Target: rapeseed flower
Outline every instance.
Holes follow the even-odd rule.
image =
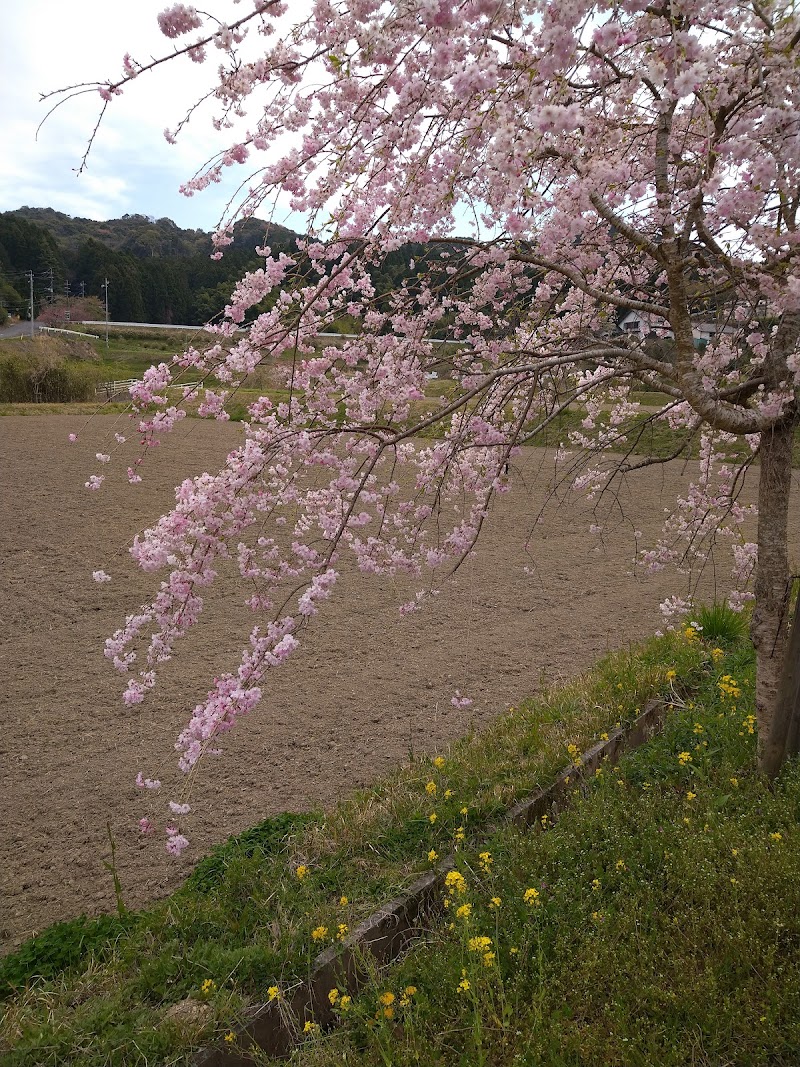
[[[525,903],[531,906],[538,905],[540,902],[540,894],[538,890],[532,887],[525,890],[523,897]]]
[[[447,889],[451,894],[455,893],[462,894],[467,890],[466,881],[461,873],[457,871],[449,871],[445,878],[445,885]]]
[[[481,935],[470,938],[468,942],[468,950],[475,952],[483,952],[489,949],[492,944],[492,940],[489,936]]]
[[[328,926],[320,925],[312,930],[311,934],[312,940],[317,941],[323,940],[328,934]]]

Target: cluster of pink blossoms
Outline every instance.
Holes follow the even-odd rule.
[[[752,510],[738,502],[742,471],[756,451],[768,470],[785,427],[796,417],[799,376],[800,71],[793,59],[800,24],[792,5],[683,0],[659,8],[640,0],[610,6],[586,0],[502,0],[312,1],[308,17],[293,23],[286,4],[261,0],[237,20],[220,18],[177,55],[196,60],[211,46],[221,54],[212,96],[218,130],[248,112],[248,129],[183,187],[192,196],[240,165],[257,170],[215,235],[216,257],[231,243],[234,222],[278,202],[306,215],[309,230],[291,257],[260,249],[264,266],[241,280],[208,344],[151,370],[133,392],[141,448],[155,445],[197,401],[200,416],[223,419],[240,385],[260,367],[283,379],[280,400],[264,396],[249,404],[241,442],[220,471],[182,482],[173,508],[134,542],[133,555],[143,569],[165,574],[154,596],[107,642],[107,656],[129,678],[125,699],[133,706],[145,699],[177,642],[201,618],[204,590],[233,567],[248,587],[247,607],[257,618],[238,666],[219,677],[179,738],[180,766],[189,771],[264,694],[269,672],[287,659],[328,597],[340,593],[345,555],[365,574],[418,579],[420,591],[401,610],[416,610],[436,587],[437,573],[461,563],[490,519],[493,497],[510,489],[520,448],[559,433],[552,494],[567,486],[589,496],[599,510],[620,480],[657,461],[646,449],[650,431],[668,423],[685,458],[699,441],[700,466],[666,520],[661,541],[640,553],[649,570],[673,562],[690,569],[723,538],[731,548],[737,583],[766,564],[747,532]],[[180,3],[161,13],[160,28],[171,39],[201,28],[206,16]],[[375,287],[376,269],[408,251],[403,283],[390,293]],[[122,82],[100,86],[107,100],[148,67],[130,63]],[[760,522],[779,527],[781,502],[766,496]],[[187,841],[171,811],[167,847],[178,854]],[[330,345],[320,339],[347,319],[352,336]],[[745,440],[751,454],[734,460],[733,442]],[[99,490],[108,471],[104,465],[86,484]],[[132,482],[141,480],[141,457],[127,467]],[[448,384],[439,396],[430,396],[434,376]],[[676,596],[664,608],[675,616],[684,606]],[[579,419],[562,432],[563,417],[577,410]],[[655,404],[639,403],[641,389],[657,397]],[[182,379],[202,384],[176,393]]]

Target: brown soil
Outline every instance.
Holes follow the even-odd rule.
[[[99,494],[82,489],[116,424],[112,417],[95,419],[72,447],[66,441],[77,420],[64,416],[0,418],[0,468],[3,487],[0,612],[3,803],[5,827],[0,855],[2,892],[1,939],[6,950],[56,920],[113,909],[113,881],[101,862],[109,856],[106,823],[111,823],[125,901],[134,908],[170,893],[211,846],[273,813],[325,805],[407,760],[409,753],[440,752],[474,725],[479,728],[543,683],[574,676],[608,650],[637,642],[659,626],[658,601],[681,587],[673,574],[646,579],[632,575],[633,528],[651,536],[686,475],[651,468],[622,488],[615,528],[600,541],[586,534],[589,514],[566,508],[538,527],[534,518],[551,472],[546,454],[531,449],[519,467],[527,485],[499,500],[478,554],[423,612],[401,620],[396,609],[408,591],[351,574],[289,665],[274,674],[262,706],[225,739],[224,755],[208,764],[193,792],[192,845],[180,860],[169,859],[160,839],[142,839],[136,825],[147,799],[133,784],[137,771],[162,778],[171,796],[179,777],[171,744],[215,673],[233,666],[253,617],[239,609],[241,594],[231,582],[216,591],[211,612],[164,670],[161,685],[149,702],[129,710],[121,703],[122,680],[102,656],[103,640],[152,592],[155,578],[135,572],[124,549],[135,531],[152,522],[170,502],[176,478],[216,467],[239,437],[240,427],[187,420],[151,458],[147,481],[135,488],[111,479]],[[449,704],[456,687],[475,700],[471,709],[457,710]],[[90,571],[102,567],[115,575],[111,585],[93,584]],[[710,570],[700,586],[703,597],[713,595]]]

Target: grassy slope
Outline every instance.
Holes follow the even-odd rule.
[[[674,636],[602,662],[585,680],[520,707],[484,734],[459,743],[440,768],[425,759],[345,801],[335,812],[263,824],[219,850],[172,900],[140,915],[57,926],[2,963],[0,978],[19,992],[9,1000],[0,1039],[5,1065],[184,1063],[191,1047],[220,1037],[275,985],[286,991],[306,974],[315,953],[428,866],[430,849],[443,855],[456,844],[468,889],[452,908],[471,903],[470,921],[455,919],[347,1012],[351,1028],[304,1046],[302,1063],[383,1062],[388,1048],[392,1062],[458,1063],[496,1062],[565,1063],[686,1063],[692,1041],[719,1063],[743,1041],[750,1057],[730,1062],[777,1063],[797,1038],[797,943],[800,888],[795,827],[800,788],[792,773],[773,797],[750,772],[754,739],[749,730],[751,664],[741,646],[716,663],[707,644]],[[546,834],[499,833],[488,845],[493,859],[486,872],[479,858],[489,821],[568,762],[568,745],[583,749],[613,723],[633,716],[649,694],[673,692],[678,682],[696,693],[693,707],[675,711],[665,738],[626,762],[622,775],[603,774],[588,800]],[[204,1015],[183,1030],[165,1019],[166,1009],[187,996],[203,1006]],[[723,700],[718,681],[734,673],[743,693]],[[389,1020],[375,998],[390,990],[397,997]],[[469,937],[492,937],[484,953],[470,952]],[[418,987],[405,1009],[398,1004],[407,985]],[[524,905],[526,888],[537,888],[539,905]],[[503,898],[499,911],[488,906],[492,895]]]
[[[445,921],[369,992],[341,1013],[344,1028],[327,1038],[311,1033],[296,1059],[307,1067],[340,1064],[594,1065],[680,1067],[688,1064],[795,1065],[800,1057],[800,766],[787,769],[774,793],[753,773],[752,656],[740,648],[707,674],[691,701],[677,703],[663,736],[600,775],[587,795],[548,832],[522,835],[507,829],[485,842],[491,859],[466,851],[460,859],[466,890],[453,893]]]

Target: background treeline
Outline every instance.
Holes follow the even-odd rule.
[[[0,214],[0,312],[28,318],[30,299],[29,271],[34,273],[34,305],[36,318],[53,303],[69,309],[70,301],[81,296],[104,298],[103,283],[107,278],[110,320],[177,324],[200,325],[219,315],[229,300],[233,285],[246,272],[262,265],[254,249],[266,243],[276,253],[296,254],[297,233],[253,218],[240,223],[235,227],[233,244],[227,247],[221,261],[210,260],[212,248],[209,232],[179,228],[171,219],[132,215],[103,222],[71,217],[49,208],[24,208]],[[386,294],[414,272],[408,264],[423,253],[422,246],[407,246],[389,254],[372,276],[379,294]],[[346,321],[338,324],[339,329],[347,329]],[[301,260],[297,270],[306,270]]]

